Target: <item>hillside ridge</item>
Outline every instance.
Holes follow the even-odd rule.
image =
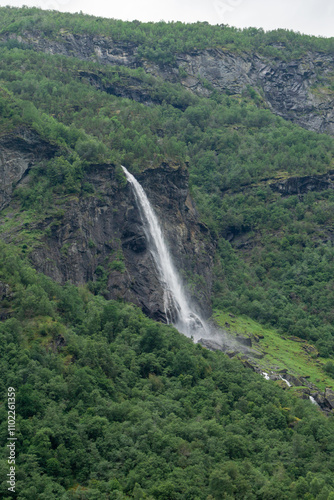
[[[331,87],[334,80],[334,60],[332,55],[313,52],[309,52],[292,61],[284,61],[254,53],[245,52],[240,54],[220,49],[197,50],[190,53],[177,54],[174,65],[165,64],[160,65],[146,59],[138,54],[138,46],[134,43],[116,42],[110,38],[98,36],[73,34],[60,30],[57,38],[48,38],[41,32],[37,30],[18,35],[14,33],[1,33],[0,38],[3,42],[17,42],[42,52],[67,56],[89,61],[96,61],[103,65],[122,66],[133,68],[142,67],[148,73],[174,83],[179,83],[192,92],[202,96],[210,96],[213,90],[239,96],[248,92],[256,95],[276,114],[309,130],[334,135],[334,94]],[[117,94],[117,90],[110,88],[110,92]],[[140,99],[146,101],[143,95]]]

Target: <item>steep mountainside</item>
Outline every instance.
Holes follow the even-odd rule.
[[[304,101],[299,100],[303,115],[312,121],[312,115],[304,98],[322,88],[331,96],[331,46],[326,42],[295,36],[295,51],[285,41],[264,51],[262,44],[250,42],[252,36],[270,38],[270,34],[229,31],[205,26],[173,26],[138,25],[134,33],[132,24],[113,22],[96,31],[94,19],[83,17],[84,31],[75,16],[57,15],[51,19],[50,15],[34,9],[20,12],[17,23],[12,24],[11,9],[3,9],[0,77],[3,82],[1,105],[4,111],[1,128],[4,133],[12,129],[15,139],[17,127],[32,129],[53,148],[51,157],[35,158],[35,165],[17,186],[12,204],[7,206],[1,229],[6,241],[18,241],[35,266],[61,282],[89,283],[91,290],[109,297],[132,300],[153,317],[162,319],[162,293],[143,238],[143,233],[132,195],[119,168],[122,163],[141,180],[164,226],[177,265],[191,293],[207,314],[211,303],[216,307],[247,315],[278,328],[281,333],[298,336],[316,343],[319,353],[325,357],[334,353],[333,327],[330,300],[332,293],[332,259],[333,193],[331,179],[333,168],[334,142],[330,136],[307,131],[274,115],[267,109],[278,88],[283,92],[278,100],[281,106],[302,93]],[[150,52],[146,35],[149,30],[151,40],[158,40],[159,30],[167,30],[164,44]],[[189,41],[183,37],[169,60],[167,48],[174,36],[185,31]],[[315,115],[330,127],[330,121],[318,108]],[[198,216],[188,192],[188,172],[190,189],[198,211]],[[296,101],[293,105],[295,119],[300,115]],[[292,37],[290,33],[279,33],[282,39]],[[248,42],[256,51],[244,51]],[[7,183],[7,198],[14,184]]]
[[[96,290],[102,292],[108,299],[121,299],[133,302],[142,308],[145,313],[157,320],[166,321],[163,300],[163,294],[153,259],[148,249],[138,208],[129,185],[120,184],[116,178],[115,165],[92,165],[86,171],[83,182],[88,184],[91,192],[79,198],[73,196],[63,197],[55,202],[60,208],[39,218],[30,224],[19,222],[8,230],[3,229],[3,238],[9,241],[18,240],[24,226],[40,235],[29,256],[35,268],[61,283],[70,282],[77,285],[96,282]],[[199,221],[188,190],[188,174],[186,169],[179,166],[164,164],[158,169],[147,170],[140,176],[140,180],[149,193],[161,218],[168,241],[172,241],[171,251],[180,271],[195,284],[197,276],[202,286],[188,291],[197,300],[204,313],[209,316],[211,310],[210,303],[214,244],[205,225]],[[0,166],[0,177],[7,181],[2,183],[3,208],[10,203],[14,185],[22,189],[30,182],[27,172],[33,165],[51,159],[56,153],[56,148],[41,139],[37,134],[25,129],[18,129],[13,134],[1,136],[2,162]],[[7,211],[6,221],[15,217],[15,201]]]
[[[12,134],[2,135],[0,139],[0,210],[10,203],[13,190],[22,180],[27,174],[32,165],[42,159],[53,157],[56,151],[54,147],[42,139],[35,133],[28,129],[21,129],[14,135]]]
[[[307,129],[334,135],[334,96],[332,86],[334,79],[334,60],[332,54],[324,54],[310,51],[296,60],[284,61],[255,53],[244,52],[240,54],[224,49],[215,49],[200,51],[196,50],[188,54],[178,54],[173,65],[160,66],[139,56],[136,44],[115,42],[112,38],[84,35],[74,35],[64,30],[60,30],[56,38],[48,38],[40,31],[2,34],[0,41],[16,41],[31,47],[36,50],[52,54],[59,54],[84,60],[96,61],[103,65],[123,66],[131,68],[142,67],[148,73],[174,83],[180,82],[187,89],[204,96],[210,96],[213,90],[231,94],[241,94],[249,91],[257,93],[259,98],[275,113]],[[124,96],[150,103],[140,92],[137,94],[128,90]],[[115,87],[108,90],[116,95],[123,95]],[[98,75],[91,76],[98,81]]]
[[[291,392],[243,367],[241,363],[218,352],[211,352],[181,335],[172,327],[154,322],[145,316],[134,306],[94,296],[85,289],[59,285],[30,268],[12,249],[1,243],[0,262],[0,302],[10,308],[11,318],[0,321],[0,380],[3,392],[7,394],[7,384],[15,389],[16,413],[16,431],[15,493],[20,500],[122,499],[145,498],[152,500],[221,499],[228,489],[231,498],[242,500],[248,498],[288,500],[303,497],[306,492],[311,499],[332,498],[334,493],[333,473],[333,419],[324,417],[310,402],[297,399]],[[8,499],[7,405],[1,404],[0,495]]]
[[[8,498],[8,404],[4,399],[9,386],[16,397],[15,466],[11,472],[18,500],[186,500],[334,500],[333,412],[334,408],[334,220],[333,41],[285,31],[240,30],[223,25],[125,22],[25,8],[0,8],[0,382],[3,398],[0,402],[0,498]],[[139,180],[155,210],[174,261],[189,294],[208,321],[208,335],[196,344],[166,323],[163,300],[164,291],[149,248],[137,203],[121,164]]]

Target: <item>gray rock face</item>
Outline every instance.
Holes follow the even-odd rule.
[[[220,351],[225,352],[224,346],[223,346],[217,342],[207,339],[205,339],[201,338],[198,342],[199,344],[208,349],[212,351]]]
[[[242,345],[249,347],[252,347],[252,341],[250,337],[240,336],[242,335],[237,335],[236,337],[236,341]]]
[[[189,75],[182,83],[191,90],[207,95],[208,91],[203,86],[198,75],[208,81],[216,89],[235,94],[239,94],[249,85],[263,96],[265,101],[273,112],[310,130],[334,134],[334,100],[333,93],[325,88],[326,82],[328,83],[334,72],[334,60],[332,56],[316,53],[308,53],[299,60],[288,62],[267,58],[254,54],[245,54],[237,55],[218,49],[203,52],[195,55],[185,55],[178,58],[178,66],[183,68]],[[321,87],[313,88],[318,81],[319,73],[324,82]]]
[[[314,397],[314,398],[317,403],[321,408],[325,408],[326,406],[325,397],[319,392],[314,392],[316,393],[312,393],[312,397]]]
[[[110,165],[99,166],[87,172],[85,181],[93,186],[95,194],[65,198],[60,211],[26,227],[39,230],[45,235],[29,256],[34,267],[60,283],[71,282],[77,285],[84,284],[90,281],[97,282],[107,298],[118,299],[132,302],[141,307],[146,314],[158,320],[165,321],[163,293],[153,259],[147,244],[140,215],[130,185],[121,188],[116,179],[115,167]],[[160,168],[147,171],[140,175],[140,181],[144,186],[161,222],[167,242],[171,242],[170,248],[177,268],[183,276],[190,295],[194,298],[204,315],[210,315],[211,273],[214,251],[214,245],[207,228],[199,220],[188,191],[188,171],[184,168],[163,164]],[[12,194],[18,184],[29,179],[29,169],[34,163],[54,156],[57,149],[44,141],[34,132],[24,128],[0,137],[0,210],[11,202]],[[4,238],[11,241],[11,234],[5,234]]]
[[[146,171],[137,178],[144,188],[149,199],[153,205],[166,237],[166,241],[177,268],[188,285],[188,292],[195,297],[204,313],[209,313],[210,297],[208,293],[212,285],[211,266],[213,262],[213,243],[207,227],[201,223],[188,190],[188,171],[184,168],[174,168],[165,163],[159,168]],[[206,261],[206,266],[201,264]]]
[[[99,90],[100,90],[118,97],[127,98],[144,104],[148,106],[155,104],[161,104],[161,100],[152,97],[148,89],[143,88],[142,81],[136,78],[128,77],[126,85],[120,82],[115,82],[109,83],[103,82],[101,76],[93,72],[81,71],[79,73],[81,80],[86,81]]]
[[[330,407],[333,411],[334,407],[334,391],[326,387],[324,397],[326,402]]]
[[[284,375],[284,379],[286,379],[290,384],[294,386],[299,387],[304,385],[304,381],[297,377],[287,373],[288,374]]]
[[[94,60],[103,64],[125,66],[135,68],[141,66],[149,73],[173,82],[180,82],[191,91],[204,95],[210,95],[211,91],[203,83],[204,78],[216,90],[238,95],[249,86],[258,92],[273,112],[310,130],[334,135],[334,101],[333,92],[327,88],[334,74],[334,59],[332,55],[313,52],[309,52],[297,60],[286,62],[279,59],[247,53],[236,54],[224,49],[213,49],[177,55],[176,67],[166,66],[163,69],[152,63],[141,59],[137,56],[138,48],[134,43],[116,42],[107,37],[87,35],[73,35],[61,29],[58,38],[49,39],[37,32],[24,32],[19,36],[12,33],[2,34],[0,40],[16,39],[20,42],[27,43],[36,50],[52,54],[60,54],[85,60]],[[138,88],[129,92],[116,86],[100,89],[151,104],[152,100]],[[94,85],[102,85],[96,80],[96,76],[82,75],[82,77],[91,78]],[[187,73],[187,77],[180,79],[179,68]]]
[[[37,161],[43,157],[48,158],[52,157],[55,151],[49,144],[44,141],[35,133],[25,128],[16,129],[14,133],[6,135],[0,136],[0,210],[4,208],[10,201],[13,190],[26,174],[31,166]]]
[[[51,54],[58,54],[71,57],[75,57],[82,60],[96,60],[104,64],[119,65],[123,65],[131,67],[136,67],[139,65],[137,55],[136,57],[137,49],[136,45],[130,42],[119,43],[114,41],[110,38],[102,36],[82,35],[74,35],[61,29],[57,38],[48,39],[45,35],[38,31],[25,31],[20,35],[9,33],[1,35],[1,40],[5,41],[14,39],[21,43],[25,43],[37,50]]]
[[[129,184],[121,188],[116,179],[115,167],[111,165],[99,166],[90,169],[85,178],[94,188],[94,194],[65,198],[58,213],[31,224],[30,229],[38,229],[45,235],[29,256],[35,268],[61,283],[70,282],[79,286],[90,281],[98,285],[108,299],[120,299],[135,303],[148,315],[160,321],[166,321],[163,302],[163,293],[152,256],[148,247],[140,216],[132,190]],[[170,245],[176,267],[184,277],[185,285],[189,284],[189,292],[205,315],[210,313],[211,277],[214,249],[214,245],[206,227],[200,223],[188,192],[188,171],[184,168],[163,164],[160,168],[144,172],[140,175],[140,179],[160,219],[167,241]],[[22,153],[15,150],[16,138],[13,145],[13,158]],[[4,163],[4,170],[11,171],[12,165]],[[4,236],[10,241],[11,233]]]
[[[310,394],[321,410],[327,415],[332,415],[334,410],[334,393],[331,389],[327,388],[326,388],[324,393],[318,390],[314,391],[315,387],[312,387],[313,391],[310,391]]]
[[[302,195],[310,191],[320,191],[330,189],[334,189],[334,172],[332,171],[322,175],[307,176],[301,177],[291,177],[285,180],[273,183],[270,184],[271,189],[278,192],[284,196],[291,195]]]

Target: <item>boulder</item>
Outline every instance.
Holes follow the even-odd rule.
[[[220,344],[214,341],[207,339],[205,339],[201,338],[198,342],[199,344],[208,349],[214,351],[223,351],[224,349],[224,347]]]
[[[314,399],[321,408],[324,408],[326,405],[326,403],[324,395],[319,392],[313,392],[311,394]]]
[[[287,373],[284,378],[289,382],[291,383],[291,385],[299,387],[304,385],[304,383],[301,379],[297,377]]]
[[[326,387],[324,396],[325,400],[332,410],[333,408],[334,410],[334,391]]]
[[[242,345],[249,347],[252,347],[252,341],[250,337],[246,337],[239,335],[236,336],[236,341]]]
[[[305,350],[305,351],[313,357],[317,357],[319,356],[319,352],[318,351],[314,346],[309,344],[306,344],[301,347]],[[306,378],[305,376],[304,378]]]

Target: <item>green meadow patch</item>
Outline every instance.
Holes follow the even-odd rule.
[[[215,310],[213,318],[216,323],[227,331],[233,336],[240,335],[251,337],[254,349],[265,354],[262,360],[256,360],[258,365],[265,371],[287,369],[292,375],[305,377],[311,382],[321,389],[334,386],[334,380],[324,372],[324,367],[328,359],[318,357],[317,351],[313,345],[297,337],[281,336],[275,329],[266,327],[246,316],[239,316],[226,312]]]

